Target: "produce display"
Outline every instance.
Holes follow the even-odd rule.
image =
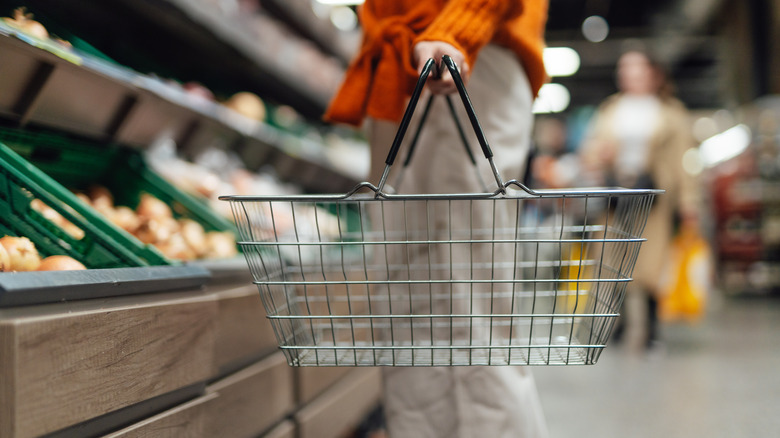
[[[134,200],[121,200],[130,205],[115,205],[110,192],[103,187],[92,187],[78,197],[106,217],[109,221],[131,234],[144,244],[153,246],[169,259],[186,260],[233,257],[237,255],[235,236],[230,232],[206,231],[201,223],[212,229],[227,229],[204,220],[196,213],[189,214],[201,222],[178,217],[184,212],[177,210],[175,216],[168,204],[147,193],[143,193],[137,207]],[[206,103],[213,103],[230,110],[214,112],[220,119],[227,114],[228,122],[237,122],[240,133],[256,133],[266,127],[271,134],[261,137],[279,138],[285,152],[290,155],[312,156],[325,162],[330,158],[323,150],[323,130],[309,124],[292,107],[265,101],[252,92],[239,90],[231,95],[222,90],[218,96],[204,84],[190,78],[163,80],[153,74],[149,76],[191,95],[200,97]],[[234,152],[221,150],[234,155],[222,161],[193,157],[189,160],[159,160],[150,167],[181,190],[209,198],[211,208],[223,217],[232,218],[228,203],[217,200],[220,195],[231,194],[257,195],[298,193],[301,188],[279,181],[271,165],[256,173],[244,167]],[[30,35],[33,41],[21,39],[41,48],[36,39],[60,43],[67,49],[71,44],[57,39],[55,22],[41,10],[39,20],[51,27],[51,32],[22,6],[14,10],[11,17],[2,18],[4,26],[18,30],[17,36]],[[85,239],[85,231],[66,219],[63,214],[78,222],[63,209],[55,210],[36,198],[29,206],[40,215],[76,240]],[[344,67],[339,65],[330,81],[314,80],[319,86],[326,82],[337,84]],[[332,212],[316,211],[322,221],[339,224]],[[187,100],[176,100],[178,93],[161,93],[183,105],[198,106]],[[295,232],[285,221],[280,221],[277,232]],[[316,214],[313,206],[294,214]],[[111,183],[101,182],[115,189],[119,198],[119,188]],[[79,181],[71,186],[83,188],[85,181]],[[269,30],[269,26],[259,26],[263,32]],[[277,38],[279,44],[287,44],[286,40]],[[218,144],[212,149],[225,149]],[[323,61],[315,64],[331,66]],[[357,167],[349,164],[350,169]]]
[[[232,214],[229,203],[219,200],[218,196],[225,195],[290,194],[299,193],[299,188],[282,182],[269,172],[250,172],[234,153],[216,148],[210,148],[201,152],[192,162],[179,157],[175,142],[171,140],[154,143],[144,152],[144,159],[151,169],[180,190],[207,199],[211,209],[221,216],[232,220]]]
[[[5,24],[26,34],[42,40],[50,40],[55,42],[68,49],[71,48],[71,44],[67,41],[51,36],[45,27],[39,22],[34,20],[33,14],[28,12],[25,7],[19,7],[13,11],[13,17],[3,17],[2,19]]]
[[[13,11],[13,17],[3,17],[3,21],[10,26],[27,34],[42,39],[49,39],[49,34],[46,28],[40,23],[33,19],[33,14],[27,12],[26,7],[19,7]]]
[[[238,158],[230,152],[214,148],[202,152],[193,162],[185,160],[178,156],[173,142],[161,142],[150,147],[145,154],[145,159],[152,169],[174,185],[187,192],[199,194],[209,199],[211,208],[226,217],[233,218],[229,203],[217,199],[221,195],[242,195],[283,196],[301,194],[301,187],[281,181],[271,172],[251,172],[244,167]],[[342,210],[340,219],[332,212],[314,205],[296,205],[294,213],[289,203],[280,202],[274,205],[274,220],[272,224],[270,211],[263,212],[268,219],[265,223],[269,228],[257,231],[264,233],[259,238],[272,239],[276,236],[292,235],[298,232],[302,235],[317,235],[305,229],[305,224],[318,223],[323,235],[338,236],[340,227],[346,228],[347,212]],[[301,248],[287,247],[279,249],[284,257],[294,262],[302,258],[315,257],[315,248]],[[294,216],[300,218],[298,230],[295,227]],[[159,207],[145,206],[144,208],[156,209]],[[139,238],[144,242],[145,236]]]
[[[48,257],[42,258],[32,241],[26,237],[9,236],[5,236],[0,239],[0,272],[54,271],[75,270],[83,270],[87,268],[84,265],[71,257],[64,255],[53,255]]]
[[[172,209],[164,202],[149,193],[142,193],[138,205],[134,210],[127,206],[115,205],[113,196],[104,186],[91,186],[86,192],[76,194],[80,199],[104,215],[108,220],[136,237],[143,243],[153,245],[168,258],[185,261],[189,260],[233,257],[238,255],[235,238],[231,232],[206,231],[199,223],[190,219],[174,217]]]

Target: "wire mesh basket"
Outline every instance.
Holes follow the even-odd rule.
[[[382,189],[419,94],[417,89],[386,162],[387,167],[378,187],[364,182],[345,195],[275,196],[225,196],[220,198],[230,202],[238,228],[240,243],[281,348],[291,366],[440,366],[463,365],[566,365],[595,363],[607,342],[639,252],[647,216],[657,190],[598,189],[578,190],[531,190],[516,181],[502,182],[492,162],[492,154],[474,117],[472,123],[499,185],[493,193],[430,195],[390,195]],[[456,82],[470,116],[474,113],[461,82]],[[447,67],[456,75],[455,64],[445,57]],[[423,85],[428,71],[419,80]]]

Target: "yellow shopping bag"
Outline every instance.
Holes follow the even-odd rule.
[[[582,243],[573,243],[566,246],[562,253],[561,268],[559,278],[566,281],[562,282],[558,290],[559,305],[565,305],[566,313],[586,313],[590,307],[588,306],[590,283],[589,279],[593,278],[593,274],[591,269],[589,269],[590,263],[586,246]]]
[[[664,321],[680,321],[697,322],[704,314],[709,290],[711,286],[712,266],[710,247],[706,240],[694,229],[683,228],[672,242],[672,250],[663,294],[659,302],[659,317]]]

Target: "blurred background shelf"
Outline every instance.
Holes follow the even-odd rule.
[[[311,43],[285,30],[266,14],[242,14],[232,2],[172,0],[124,0],[108,3],[89,0],[63,6],[60,2],[48,0],[33,0],[25,3],[31,10],[40,11],[37,16],[45,23],[49,20],[62,28],[64,33],[75,35],[115,61],[144,73],[155,73],[163,77],[173,77],[183,81],[197,81],[205,84],[217,94],[231,94],[240,90],[252,91],[269,99],[288,103],[302,113],[314,117],[321,113],[338,82],[343,68],[340,62],[324,56],[315,64],[298,58]],[[335,73],[335,77],[323,80],[328,71]],[[307,64],[312,68],[300,68]]]
[[[144,149],[162,136],[170,136],[184,156],[193,157],[207,148],[214,147],[236,151],[253,171],[267,165],[273,166],[282,179],[292,180],[304,176],[300,183],[305,190],[315,192],[344,192],[354,185],[357,179],[338,170],[327,160],[322,143],[284,131],[268,124],[249,120],[216,103],[192,95],[157,78],[145,75],[77,51],[69,51],[17,33],[4,25],[0,30],[0,55],[5,61],[0,67],[5,89],[11,91],[0,98],[0,115],[18,125],[38,125],[64,130],[106,141],[115,141]]]

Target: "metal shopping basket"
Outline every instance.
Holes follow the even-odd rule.
[[[421,75],[388,156],[385,171],[378,185],[362,183],[344,195],[264,196],[221,196],[230,203],[238,226],[240,243],[280,346],[291,366],[439,366],[462,365],[563,365],[595,363],[608,340],[643,240],[642,234],[656,190],[598,189],[576,190],[532,190],[514,180],[503,182],[454,62],[446,56],[442,62],[450,70],[485,157],[490,164],[498,187],[493,193],[404,195],[385,190],[385,183],[428,75],[436,68],[431,59]],[[414,148],[412,143],[406,165]]]

